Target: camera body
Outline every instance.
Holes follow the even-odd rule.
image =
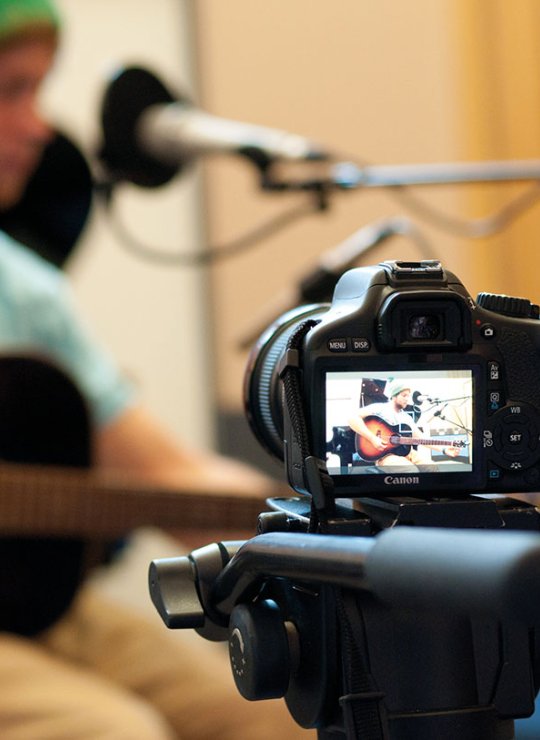
[[[150,573],[151,597],[168,627],[196,627],[206,639],[228,639],[233,674],[241,695],[250,700],[284,697],[291,715],[302,727],[319,729],[319,737],[466,738],[490,740],[514,737],[513,719],[533,714],[540,673],[538,654],[540,589],[539,510],[532,505],[503,496],[476,496],[468,494],[539,490],[540,482],[540,354],[539,309],[527,300],[483,293],[474,301],[459,280],[435,261],[383,263],[346,272],[337,283],[332,303],[298,307],[278,319],[260,338],[250,355],[244,386],[247,417],[260,443],[284,462],[291,487],[312,497],[269,498],[269,511],[259,514],[257,536],[245,542],[216,542],[181,558],[153,562]]]
[[[250,357],[244,388],[247,416],[259,441],[276,456],[286,458],[288,477],[295,490],[309,491],[299,483],[297,454],[291,435],[289,412],[280,379],[289,362],[297,363],[302,407],[313,455],[325,461],[337,497],[406,496],[427,495],[437,497],[470,493],[523,492],[537,490],[540,484],[540,327],[537,307],[525,299],[482,293],[474,301],[457,277],[435,261],[409,262],[394,261],[350,270],[339,279],[331,304],[302,307],[279,319],[260,339]],[[297,351],[287,350],[287,343],[306,318],[312,321]]]

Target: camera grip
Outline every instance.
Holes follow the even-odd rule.
[[[527,331],[504,327],[497,342],[497,346],[504,360],[508,398],[528,403],[538,408],[540,407],[540,370],[538,364],[539,351],[534,345]]]

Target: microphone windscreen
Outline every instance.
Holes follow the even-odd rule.
[[[149,106],[172,103],[178,101],[159,79],[149,71],[140,67],[129,67],[118,70],[108,85],[104,93],[101,106],[102,143],[98,156],[105,168],[108,177],[115,182],[128,181],[142,187],[153,188],[166,184],[178,173],[181,167],[160,162],[142,149],[138,143],[136,134],[138,118]]]

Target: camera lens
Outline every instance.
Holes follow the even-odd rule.
[[[440,315],[434,314],[416,314],[409,317],[408,326],[408,335],[410,339],[421,340],[433,340],[440,338],[441,326],[441,319]]]
[[[296,308],[280,317],[256,342],[249,358],[244,379],[244,402],[247,419],[255,436],[264,448],[279,459],[283,460],[283,431],[282,386],[279,377],[279,365],[290,337],[303,321],[326,312],[329,308],[325,303]]]

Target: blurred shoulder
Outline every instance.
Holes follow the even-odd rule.
[[[2,290],[31,291],[56,291],[68,281],[61,270],[47,261],[29,248],[14,240],[4,232],[0,231],[0,283]]]

